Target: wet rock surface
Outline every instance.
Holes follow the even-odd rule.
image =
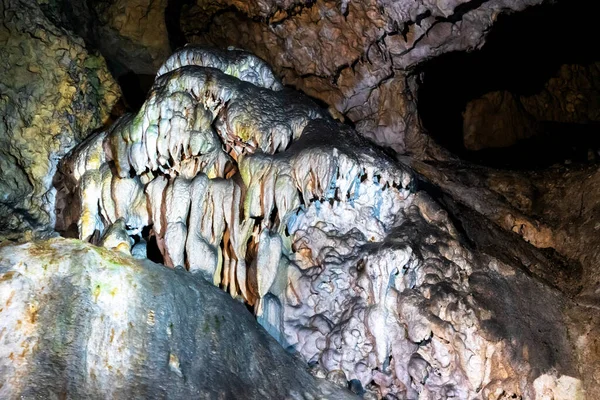
[[[35,1],[7,1],[0,2],[0,12],[2,20],[0,27],[0,56],[3,60],[0,64],[0,113],[3,119],[0,131],[0,239],[19,239],[25,231],[35,235],[38,231],[52,230],[54,223],[54,193],[52,182],[58,161],[92,130],[100,127],[109,120],[111,109],[120,96],[120,90],[108,72],[104,60],[97,55],[87,51],[82,40],[55,26],[47,19]]]

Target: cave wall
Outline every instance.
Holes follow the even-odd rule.
[[[98,49],[109,62],[112,73],[117,77],[130,71],[138,75],[147,74],[153,75],[171,52],[171,48],[165,15],[168,5],[166,0],[157,1],[139,0],[141,1],[118,0],[88,1],[74,2],[62,0],[51,0],[42,3],[42,8],[47,16],[60,26],[71,31],[85,40],[90,47]]]
[[[521,10],[540,1],[405,2],[351,1],[263,2],[251,3],[231,1],[212,3],[208,6],[203,2],[182,7],[181,28],[188,42],[219,46],[230,45],[250,50],[270,63],[285,83],[323,101],[356,126],[357,130],[378,143],[385,144],[402,153],[407,151],[422,152],[423,142],[418,126],[415,103],[415,87],[407,76],[411,70],[421,62],[447,52],[473,50],[483,45],[486,32],[501,12]]]
[[[577,0],[549,2],[528,8],[518,13],[500,15],[486,37],[484,46],[479,51],[446,53],[419,66],[421,77],[418,87],[418,111],[424,127],[435,140],[462,158],[486,165],[514,168],[544,168],[571,158],[573,162],[587,161],[587,149],[580,149],[586,145],[596,148],[598,92],[597,64],[600,56],[591,38],[595,36],[595,21],[587,2]],[[479,152],[477,150],[511,146],[516,152],[491,151]],[[573,157],[565,150],[576,146],[585,157]]]
[[[108,71],[105,61],[98,53],[88,51],[81,39],[52,23],[44,14],[37,2],[7,0],[0,3],[0,12],[3,22],[0,28],[0,56],[2,60],[0,67],[0,113],[4,121],[0,125],[0,209],[0,240],[9,238],[18,239],[27,231],[30,238],[44,231],[52,231],[55,222],[54,209],[55,190],[51,186],[59,159],[92,131],[108,122],[114,106],[121,95],[120,89]]]

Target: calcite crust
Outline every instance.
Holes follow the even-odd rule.
[[[72,152],[62,163],[65,187],[82,211],[71,221],[63,221],[63,227],[76,222],[80,238],[143,257],[146,241],[154,240],[167,266],[189,270],[254,308],[258,321],[284,346],[296,352],[312,365],[316,375],[329,375],[333,381],[347,382],[358,393],[376,397],[423,398],[497,398],[515,396],[530,398],[546,393],[581,395],[583,389],[572,365],[573,359],[564,325],[564,300],[549,289],[536,286],[532,279],[517,271],[499,275],[497,259],[472,253],[444,209],[423,191],[419,191],[413,173],[349,128],[335,121],[308,99],[283,88],[263,61],[238,50],[217,51],[191,46],[173,55],[162,68],[146,102],[137,114],[124,117],[108,131],[96,134]],[[543,318],[527,303],[512,303],[504,292],[496,305],[489,304],[489,296],[499,284],[525,286],[556,309]],[[502,320],[501,313],[531,313],[533,324],[558,323],[553,329],[512,336],[522,322]],[[544,353],[531,358],[531,347],[553,335],[560,361]],[[496,328],[500,319],[505,330]]]

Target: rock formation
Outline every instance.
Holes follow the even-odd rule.
[[[53,179],[58,161],[91,131],[108,122],[111,110],[120,96],[120,90],[110,75],[102,58],[87,51],[82,40],[55,26],[47,19],[35,1],[7,0],[0,3],[0,10],[3,22],[0,26],[0,59],[0,113],[4,121],[0,125],[0,221],[0,240],[9,238],[17,239],[27,232],[35,234],[45,230],[52,230],[55,224]]]
[[[264,62],[235,50],[213,54],[204,48],[188,47],[173,55],[160,70],[147,102],[136,115],[125,116],[108,131],[91,136],[62,161],[62,194],[81,210],[62,225],[77,224],[80,239],[96,241],[125,254],[141,244],[155,240],[167,266],[185,268],[254,307],[258,320],[281,344],[296,351],[325,375],[337,372],[363,392],[379,397],[388,395],[472,398],[481,392],[486,399],[500,395],[534,397],[544,392],[580,396],[583,388],[567,329],[570,311],[584,312],[560,293],[539,285],[516,268],[484,253],[475,255],[461,243],[461,236],[445,212],[424,191],[417,191],[412,172],[368,144],[357,133],[334,121],[310,101],[283,89]],[[520,287],[550,305],[553,311],[537,312],[531,304],[512,302],[509,289],[495,294],[495,287]],[[530,327],[516,338],[513,333],[524,329],[523,323],[504,316],[525,313]],[[552,339],[554,354],[540,344]]]
[[[353,395],[326,381],[313,378],[302,366],[302,362],[288,354],[258,326],[244,307],[201,279],[190,278],[188,273],[170,270],[146,260],[142,261],[74,240],[57,238],[46,242],[0,248],[0,289],[2,345],[0,349],[0,395],[3,399],[24,398],[50,398],[60,395],[70,398],[240,398],[249,399],[282,398],[298,399],[319,398],[352,399]]]
[[[125,0],[91,1],[86,0],[77,2],[62,0],[52,0],[45,5],[46,12],[56,23],[72,31],[84,39],[92,46],[98,49],[111,64],[113,73],[120,75],[128,71],[132,71],[137,74],[154,74],[171,52],[165,14],[168,4],[167,0],[155,1],[142,0],[138,1]]]
[[[426,1],[282,1],[276,0],[249,2],[233,0],[207,2],[201,1],[183,7],[181,28],[188,42],[218,46],[224,43],[249,50],[269,62],[285,83],[327,103],[342,116],[353,122],[359,132],[379,143],[387,145],[400,152],[423,150],[414,101],[414,78],[409,75],[410,70],[426,60],[447,52],[476,49],[483,45],[486,32],[500,14],[509,10],[516,11],[541,2],[537,0],[516,1],[512,0],[430,2]]]
[[[465,147],[472,150],[478,150],[489,147],[507,147],[515,144],[521,140],[538,135],[543,136],[542,140],[557,140],[550,131],[553,126],[562,124],[571,130],[571,135],[578,135],[581,129],[576,127],[591,123],[600,124],[600,106],[598,93],[600,93],[600,63],[593,63],[589,65],[561,65],[557,75],[546,82],[542,91],[528,96],[517,96],[507,91],[486,93],[482,98],[468,102],[464,115],[464,137]],[[598,157],[594,153],[593,158]]]
[[[24,175],[7,175],[2,204],[12,224],[3,230],[13,239],[54,234],[75,238],[0,247],[0,355],[0,397],[139,397],[260,398],[473,399],[592,399],[600,396],[599,285],[597,265],[600,260],[597,149],[589,137],[598,116],[597,60],[580,64],[568,59],[536,92],[523,93],[508,87],[479,90],[453,122],[441,117],[436,127],[461,123],[458,132],[461,153],[441,146],[440,132],[426,131],[423,94],[431,70],[422,66],[445,53],[480,49],[492,25],[506,13],[521,11],[540,0],[498,0],[465,2],[229,0],[142,3],[122,0],[71,6],[62,0],[33,7],[43,24],[67,27],[72,21],[83,21],[75,31],[100,50],[112,66],[157,76],[143,104],[101,130],[91,132],[107,111],[96,107],[79,131],[71,128],[79,114],[55,114],[47,119],[63,127],[68,122],[74,138],[57,150],[46,143],[50,136],[38,135],[53,156],[50,166],[35,176],[24,167],[32,141],[13,141],[12,125],[0,137],[8,143],[0,161],[8,160],[41,183],[25,198]],[[538,139],[557,138],[554,148],[569,150],[547,155],[543,166],[527,163]],[[565,128],[573,133],[583,123],[582,143],[563,144]],[[168,45],[193,41],[167,58]],[[155,31],[130,19],[157,22]],[[22,94],[14,89],[6,98],[10,104]],[[42,109],[47,105],[36,96],[31,104]],[[507,154],[488,147],[512,146]],[[84,99],[114,92],[97,90]],[[66,38],[73,34],[55,27]],[[106,95],[103,106],[115,100]]]

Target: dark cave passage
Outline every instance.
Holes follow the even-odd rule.
[[[134,111],[139,110],[145,101],[149,91],[154,81],[155,77],[154,75],[137,74],[131,71],[125,73],[120,75],[114,75],[118,76],[117,80],[122,91],[125,102],[128,108]]]
[[[588,3],[581,0],[569,1],[563,0],[530,8],[520,13],[500,16],[488,36],[485,46],[480,50],[469,53],[459,52],[446,54],[424,64],[419,70],[421,80],[418,93],[419,113],[425,128],[438,143],[462,158],[489,166],[513,168],[538,168],[566,162],[595,162],[599,159],[600,139],[600,121],[597,108],[593,117],[585,116],[575,120],[563,109],[554,110],[551,118],[535,116],[527,108],[529,103],[543,111],[549,96],[542,96],[548,81],[559,74],[563,65],[576,64],[586,71],[596,72],[586,77],[583,87],[590,95],[582,101],[581,107],[591,106],[590,96],[597,105],[600,97],[600,78],[596,62],[600,61],[600,49],[595,42],[597,35],[596,21]],[[479,109],[467,116],[465,112],[470,102],[488,95],[496,91],[496,97],[487,97],[487,103],[479,102]],[[469,117],[475,125],[474,136],[468,137],[462,123]],[[503,115],[482,115],[482,109],[489,112]],[[564,86],[557,95],[565,96]],[[550,99],[558,93],[550,92]],[[492,137],[502,135],[512,137]]]

